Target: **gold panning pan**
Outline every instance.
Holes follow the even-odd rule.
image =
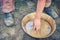
[[[51,17],[48,15],[44,13],[42,13],[42,15],[41,18],[42,16],[41,21],[41,26],[40,30],[36,31],[37,30],[33,30],[33,26],[29,27],[27,26],[26,26],[29,21],[31,21],[32,22],[31,25],[33,23],[34,17],[35,19],[36,12],[32,12],[34,13],[31,13],[25,16],[22,20],[22,27],[25,32],[29,35],[36,38],[45,38],[51,36],[54,32],[56,28],[56,26],[55,22],[52,17]],[[29,28],[27,29],[25,28]],[[30,31],[29,29],[30,28]],[[29,31],[28,32],[28,30],[29,30]]]

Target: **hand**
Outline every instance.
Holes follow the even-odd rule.
[[[34,30],[40,30],[41,25],[40,18],[35,18],[34,21]]]

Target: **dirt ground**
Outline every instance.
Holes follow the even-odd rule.
[[[12,27],[7,27],[4,25],[3,18],[3,14],[4,13],[0,12],[0,40],[60,40],[60,17],[59,17],[56,19],[55,19],[57,26],[56,25],[57,28],[55,32],[51,37],[43,39],[39,39],[33,38],[28,35],[25,33],[24,32],[22,29],[21,22],[21,21],[25,15],[30,14],[28,13],[34,12],[36,8],[34,3],[32,2],[27,2],[26,7],[23,3],[20,7],[17,2],[15,6],[16,6],[16,9],[11,13],[13,13],[15,17],[14,16],[15,21],[15,25]],[[17,8],[17,6],[18,6],[18,7]]]

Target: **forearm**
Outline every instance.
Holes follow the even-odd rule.
[[[41,16],[42,11],[43,12],[46,1],[47,0],[38,0],[37,7],[36,13],[36,17],[40,18]]]

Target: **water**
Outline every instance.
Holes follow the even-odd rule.
[[[33,25],[33,21],[28,21],[30,22],[27,22],[26,26],[26,30],[29,34],[29,32]]]

